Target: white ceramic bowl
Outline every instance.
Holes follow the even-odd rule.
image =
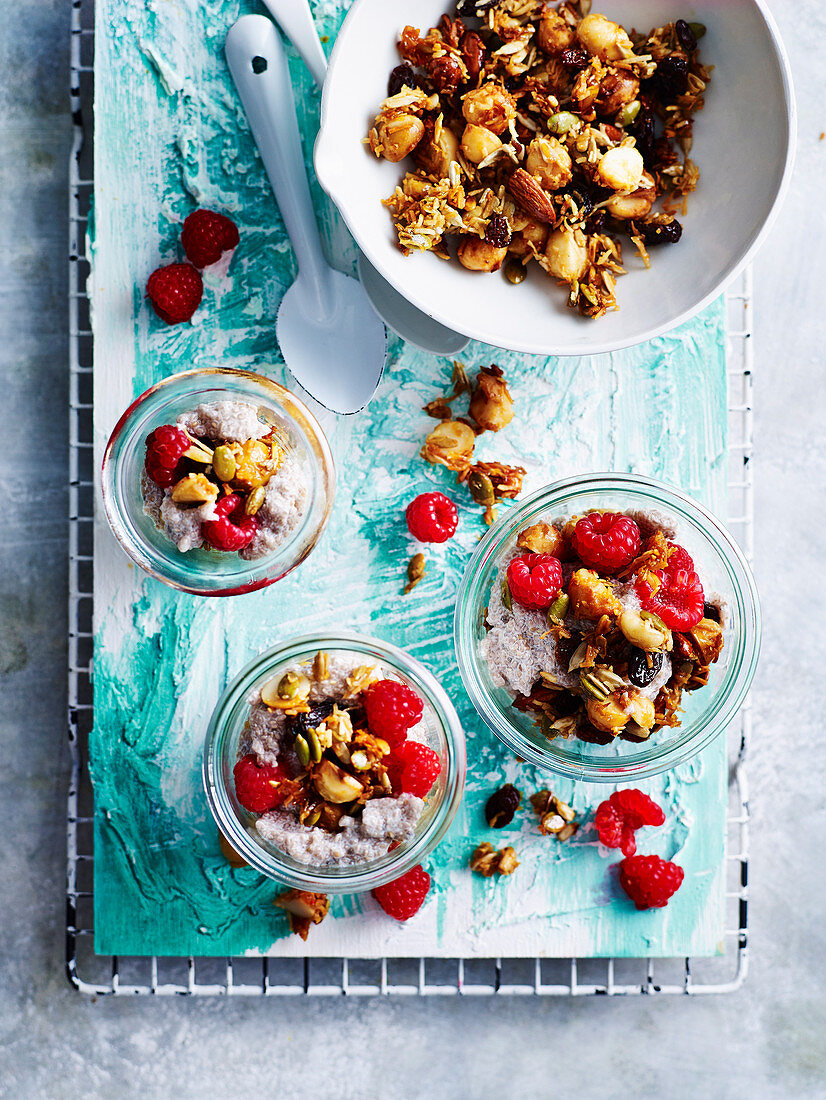
[[[629,242],[624,254],[628,273],[617,282],[620,310],[591,322],[566,307],[564,291],[533,263],[530,276],[520,286],[510,286],[500,274],[482,275],[422,253],[405,258],[396,246],[391,217],[381,204],[400,179],[405,166],[377,159],[361,144],[386,94],[389,71],[400,61],[395,44],[406,23],[424,29],[437,24],[442,12],[453,8],[452,0],[355,0],[336,41],[323,92],[321,127],[314,152],[317,178],[336,204],[362,251],[385,278],[425,313],[471,337],[514,351],[562,355],[594,354],[636,344],[685,321],[713,299],[753,256],[779,208],[791,172],[796,128],[794,99],[788,61],[774,22],[763,0],[603,0],[594,7],[627,27],[645,30],[677,18],[703,22],[709,30],[700,44],[702,61],[715,67],[704,110],[697,117],[692,155],[702,172],[699,188],[690,198],[682,242],[652,250],[652,269],[646,272]]]

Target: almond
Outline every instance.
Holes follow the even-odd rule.
[[[553,223],[555,219],[555,211],[550,198],[534,177],[524,170],[520,168],[513,173],[508,184],[508,190],[518,205],[534,220],[544,223]]]

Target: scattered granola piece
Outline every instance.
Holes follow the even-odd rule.
[[[496,432],[510,423],[514,416],[513,401],[502,371],[498,366],[493,365],[489,368],[482,368],[477,377],[469,407],[469,415],[482,429]]]
[[[548,789],[543,789],[530,797],[531,804],[539,817],[539,830],[542,835],[552,835],[561,841],[565,841],[575,834],[579,827],[575,820],[575,811],[567,804],[557,797]]]
[[[298,935],[303,941],[307,940],[310,927],[323,921],[329,910],[329,900],[326,894],[295,890],[290,890],[275,898],[273,903],[275,907],[283,909],[287,912],[292,933]]]
[[[485,877],[490,877],[494,875],[511,875],[519,865],[515,850],[512,846],[508,846],[498,851],[488,842],[482,842],[474,852],[470,861],[471,870]]]
[[[408,595],[424,576],[425,570],[425,556],[420,552],[412,556],[407,567],[407,583],[403,590],[403,594]]]

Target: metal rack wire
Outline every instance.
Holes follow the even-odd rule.
[[[123,958],[95,956],[93,944],[93,799],[84,757],[92,718],[93,503],[92,340],[87,284],[89,272],[86,238],[93,188],[91,128],[83,124],[92,102],[94,32],[92,0],[73,0],[71,31],[71,102],[75,135],[70,162],[69,229],[70,443],[68,736],[73,766],[67,806],[67,878],[66,963],[68,979],[79,992],[96,995],[129,994],[173,995],[543,995],[713,994],[738,989],[747,973],[748,832],[749,812],[744,763],[751,725],[748,703],[729,731],[730,767],[727,851],[725,954],[712,959],[378,959]],[[751,272],[747,270],[728,292],[729,476],[729,526],[750,559],[752,551],[752,489],[751,338],[752,296]]]

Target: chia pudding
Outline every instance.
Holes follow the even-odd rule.
[[[309,483],[306,468],[283,429],[261,419],[258,408],[249,402],[225,400],[202,404],[178,416],[174,425],[164,425],[147,436],[145,466],[141,481],[145,512],[182,554],[202,547],[223,552],[237,552],[244,560],[255,560],[273,552],[297,529],[308,505]]]
[[[514,707],[532,715],[546,738],[571,738],[606,745],[617,738],[642,743],[663,726],[678,727],[682,693],[703,687],[723,648],[724,602],[716,595],[706,595],[692,558],[677,541],[677,529],[666,517],[654,512],[591,512],[583,515],[537,522],[519,532],[515,548],[502,558],[494,581],[486,614],[486,633],[480,648],[494,684],[512,694]]]
[[[236,798],[255,817],[254,826],[261,840],[302,864],[320,866],[360,864],[377,859],[413,837],[441,767],[438,754],[425,743],[422,700],[379,664],[365,664],[363,655],[339,651],[334,653],[319,652],[313,660],[285,665],[248,697],[249,709],[234,771]]]

